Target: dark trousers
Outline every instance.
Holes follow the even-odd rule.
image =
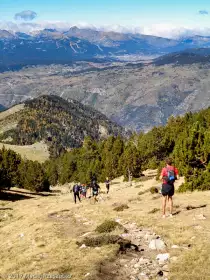
[[[107,191],[107,195],[109,193],[110,185],[106,185]]]
[[[76,204],[76,200],[78,197],[79,202],[80,200],[81,202],[79,192],[75,193],[74,194],[74,200]]]

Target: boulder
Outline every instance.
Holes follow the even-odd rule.
[[[169,253],[166,253],[162,254],[158,254],[156,258],[157,261],[158,259],[159,264],[165,264],[168,260],[169,262],[170,256],[170,254]]]
[[[156,250],[161,251],[165,249],[166,248],[166,244],[160,239],[154,239],[150,241],[149,245],[149,249],[152,250]]]

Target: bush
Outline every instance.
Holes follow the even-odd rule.
[[[109,233],[113,231],[117,228],[123,229],[122,228],[124,227],[117,222],[112,220],[107,220],[105,221],[95,229],[96,232],[101,233]]]
[[[156,187],[151,187],[150,189],[150,193],[153,194],[159,193],[158,192],[158,188]]]
[[[80,245],[84,244],[89,247],[98,247],[106,245],[113,244],[117,243],[117,242],[120,238],[119,236],[115,235],[100,235],[102,236],[89,237],[85,237],[82,241],[78,242],[77,243],[78,246],[82,246]]]
[[[118,212],[123,211],[126,209],[129,209],[128,205],[124,204],[122,204],[118,206],[113,209],[113,210]]]
[[[160,209],[154,208],[154,209],[148,212],[148,214],[153,214],[159,211],[160,211]]]

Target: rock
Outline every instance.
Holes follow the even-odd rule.
[[[159,264],[163,264],[169,260],[170,256],[170,254],[169,253],[165,253],[163,254],[158,254],[156,258],[157,261],[158,259]]]
[[[127,238],[131,235],[126,233],[125,233],[120,235],[122,236],[120,237],[125,238]]]
[[[81,244],[83,245],[79,248],[82,249],[83,249],[87,247],[85,244]]]
[[[150,241],[149,245],[149,249],[152,250],[164,250],[166,247],[165,243],[160,239],[154,239]]]
[[[24,237],[24,233],[22,233],[19,235],[22,239]]]
[[[91,274],[89,273],[88,273],[84,276],[87,277]]]
[[[83,237],[87,236],[91,234],[91,232],[88,232],[80,236]]]
[[[180,246],[176,245],[172,245],[171,248],[174,249],[180,249]]]
[[[150,260],[142,257],[140,258],[138,263],[141,265],[144,265],[149,264],[152,262]]]
[[[135,264],[134,267],[135,269],[139,269],[141,266],[141,264],[139,262]]]
[[[146,233],[144,237],[144,239],[150,242],[151,242],[151,241],[154,237],[152,234],[148,233]]]
[[[137,279],[142,280],[148,280],[149,278],[146,274],[142,272],[142,273],[139,274]]]
[[[207,218],[202,214],[198,214],[200,215],[195,215],[194,220],[197,220],[195,219],[200,220],[205,220]]]

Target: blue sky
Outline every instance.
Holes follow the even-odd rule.
[[[157,25],[161,28],[178,28],[183,27],[187,28],[202,27],[210,27],[210,1],[204,0],[195,1],[191,0],[118,0],[35,0],[0,0],[0,21],[14,21],[14,15],[25,10],[30,10],[36,12],[38,16],[32,22],[55,21],[62,21],[69,22],[73,24],[84,23],[95,25],[109,25],[138,26],[136,27],[142,26],[146,28],[150,26]]]

